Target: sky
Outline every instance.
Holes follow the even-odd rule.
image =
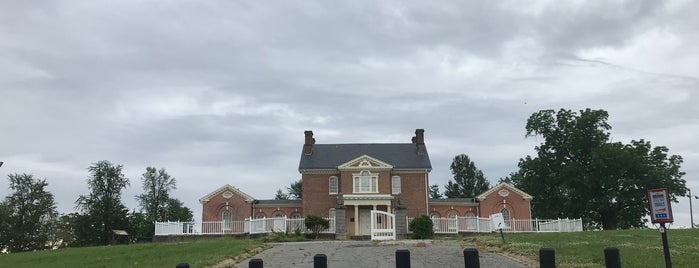
[[[48,182],[48,190],[54,194],[59,212],[74,212],[77,196],[89,193],[87,167],[103,159],[122,166],[132,185],[121,193],[127,207],[137,209],[136,195],[142,193],[141,176],[148,166],[166,169],[178,182],[172,194],[201,217],[200,198],[227,183],[258,199],[272,199],[276,191],[301,178],[298,170],[305,130],[312,130],[317,143],[409,143],[417,128],[425,129],[425,142],[433,165],[429,183],[443,186],[452,178],[449,168],[454,155],[468,154],[492,184],[516,170],[519,159],[532,154],[542,138],[524,136],[526,119],[540,109],[601,109],[608,111],[612,141],[650,140],[653,146],[663,145],[684,158],[682,169],[688,187],[699,195],[699,53],[699,2],[689,0],[567,1],[194,1],[0,1],[0,162],[0,197],[10,195],[8,174],[29,173]],[[690,225],[688,198],[673,205],[676,228]]]

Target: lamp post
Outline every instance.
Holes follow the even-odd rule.
[[[688,199],[689,197],[690,211],[690,221],[691,225],[690,228],[694,228],[693,214],[692,203],[692,197],[696,198],[694,199],[699,199],[699,197],[695,195],[694,196],[691,194],[691,190],[689,190]]]

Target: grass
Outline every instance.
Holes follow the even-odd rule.
[[[262,245],[262,240],[242,239],[224,239],[171,243],[153,243],[96,247],[70,248],[48,251],[6,254],[0,254],[1,267],[130,267],[174,267],[179,263],[187,262],[192,267],[200,267],[209,266],[245,253]]]
[[[557,267],[604,267],[604,247],[617,247],[620,251],[622,267],[665,267],[661,235],[655,228],[646,230],[629,230],[595,231],[572,233],[535,233],[505,234],[506,244],[502,244],[500,235],[489,235],[465,238],[464,244],[472,246],[476,245],[480,251],[505,252],[538,261],[538,253],[540,248],[554,248]],[[697,260],[699,260],[699,229],[671,229],[668,233],[668,238],[673,267],[698,267]]]

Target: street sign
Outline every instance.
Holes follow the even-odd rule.
[[[667,189],[663,188],[661,189],[654,189],[648,190],[648,198],[650,207],[651,221],[653,223],[661,223],[674,222],[673,217]]]
[[[496,230],[498,229],[502,229],[506,227],[505,224],[504,218],[502,213],[497,213],[495,214],[491,214],[490,216],[493,226]]]

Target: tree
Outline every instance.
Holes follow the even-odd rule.
[[[80,245],[105,245],[111,242],[112,234],[112,230],[125,230],[129,229],[129,224],[127,216],[128,210],[123,204],[121,200],[121,191],[125,188],[129,186],[129,179],[124,176],[121,165],[115,165],[108,161],[104,160],[90,166],[88,170],[90,174],[87,181],[90,192],[88,195],[82,195],[77,199],[76,204],[83,214],[78,217],[77,221],[80,226],[76,227],[77,243]]]
[[[170,191],[176,189],[176,179],[168,174],[164,169],[156,170],[156,168],[151,167],[147,167],[146,172],[142,174],[142,179],[144,193],[136,196],[140,206],[145,212],[146,220],[150,222],[161,221],[167,221],[168,219],[167,211],[168,203],[170,200]]]
[[[49,236],[57,216],[56,206],[53,195],[45,189],[48,184],[45,179],[41,180],[34,179],[33,175],[27,174],[9,174],[10,188],[13,192],[11,195],[7,196],[0,208],[3,220],[2,229],[0,229],[0,245],[7,246],[11,252],[19,252],[36,250],[46,248],[49,240]]]
[[[297,180],[299,181],[292,182],[288,188],[287,186],[288,195],[290,199],[294,199],[298,200],[302,199],[302,180]]]
[[[649,214],[646,191],[653,188],[667,188],[673,201],[677,202],[677,197],[685,197],[687,190],[680,169],[682,158],[677,155],[668,155],[668,148],[662,146],[652,147],[649,141],[633,140],[628,144],[609,141],[611,126],[607,123],[608,113],[603,110],[582,110],[578,113],[562,109],[557,112],[550,110],[542,110],[529,117],[526,127],[526,136],[543,136],[544,141],[534,148],[538,154],[520,159],[518,172],[510,175],[508,179],[517,187],[535,196],[531,202],[533,214],[540,218],[552,218],[569,217],[582,218],[587,228],[615,229],[620,228],[643,227],[646,222],[644,218]]]
[[[444,195],[448,198],[469,198],[474,197],[488,190],[490,186],[482,171],[478,169],[466,154],[461,154],[454,157],[453,161],[450,167],[451,171],[454,176],[454,181],[449,181],[447,185],[445,185],[445,190]]]
[[[281,189],[278,189],[275,195],[274,199],[277,200],[288,200],[290,199],[288,194],[284,193]]]
[[[179,200],[174,198],[170,198],[167,203],[167,209],[168,221],[190,222],[193,221],[193,214],[192,210],[187,207],[185,207],[183,203]]]
[[[439,185],[435,184],[429,187],[429,194],[430,198],[435,199],[439,199],[443,197],[442,195],[439,191]]]

